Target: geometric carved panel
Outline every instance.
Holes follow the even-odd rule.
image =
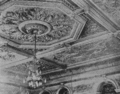
[[[82,38],[90,36],[101,33],[107,32],[108,30],[99,24],[94,20],[92,19],[88,19],[90,20],[87,20],[86,24],[81,34],[80,38]]]
[[[78,37],[81,32],[81,30],[85,23],[76,21],[73,17],[68,17],[70,16],[63,12],[65,10],[61,10],[58,6],[57,8],[49,7],[31,6],[24,6],[15,4],[15,5],[10,6],[10,7],[1,13],[1,23],[2,25],[0,27],[0,34],[5,37],[9,37],[11,40],[16,42],[22,45],[33,45],[34,43],[34,36],[33,31],[35,30],[39,31],[37,33],[37,38],[36,40],[38,45],[42,47],[43,46],[45,47],[57,44],[63,41],[71,41],[78,38]]]
[[[11,64],[10,64],[7,63],[2,65],[10,65],[13,63],[18,62],[23,63],[30,61],[31,58],[26,58],[27,54],[33,54],[33,50],[35,42],[35,38],[33,32],[35,30],[37,30],[37,34],[36,39],[37,43],[37,51],[41,52],[44,51],[46,52],[50,50],[48,49],[54,47],[55,49],[60,45],[58,44],[62,44],[65,42],[70,42],[78,39],[86,22],[83,18],[76,16],[75,12],[69,8],[69,7],[73,8],[71,6],[63,4],[64,2],[63,3],[54,1],[55,2],[36,2],[36,1],[32,3],[27,1],[21,0],[22,1],[16,0],[11,0],[1,6],[0,7],[0,13],[1,11],[0,20],[0,37],[1,37],[6,40],[8,40],[9,43],[8,44],[12,47],[8,50],[11,50],[19,55],[18,58],[20,57],[20,59],[15,61],[13,60],[10,62]]]
[[[69,64],[79,63],[77,62],[82,63],[85,61],[89,61],[93,59],[95,59],[109,55],[114,56],[120,53],[120,47],[119,49],[120,45],[119,40],[118,40],[113,37],[109,37],[109,38],[99,40],[95,42],[82,45],[78,43],[77,45],[72,46],[68,47],[64,50],[62,50],[62,51],[55,54],[51,56],[49,56],[49,58],[61,63],[67,64],[71,65]]]

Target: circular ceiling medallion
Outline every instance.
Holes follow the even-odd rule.
[[[21,32],[25,34],[29,34],[32,35],[36,33],[36,34],[40,36],[43,35],[44,35],[51,31],[51,27],[50,24],[47,23],[42,21],[36,21],[30,20],[32,21],[26,21],[20,24],[18,27]]]
[[[34,43],[34,35],[32,34],[36,34],[36,41],[39,46],[45,46],[43,47],[50,45],[57,45],[62,42],[71,41],[75,39],[76,40],[81,32],[83,30],[81,30],[85,23],[81,22],[80,23],[76,21],[73,17],[69,17],[69,15],[68,15],[60,9],[59,8],[47,7],[32,6],[12,5],[8,10],[8,8],[4,11],[1,14],[1,23],[2,25],[6,25],[9,27],[7,28],[0,28],[0,33],[7,37],[10,35],[10,39],[25,46],[27,46]]]

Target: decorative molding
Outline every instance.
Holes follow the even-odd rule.
[[[119,29],[119,27],[115,22],[110,19],[109,18],[106,14],[105,16],[105,12],[104,14],[102,10],[99,10],[101,9],[97,7],[92,0],[80,0],[82,1],[77,0],[75,1],[77,5],[82,6],[81,4],[83,4],[83,6],[86,10],[87,12],[84,13],[87,15],[88,15],[94,19],[104,27],[110,31],[111,32],[117,32],[115,31]]]
[[[113,89],[118,89],[119,87],[117,82],[115,81],[117,80],[110,79],[106,77],[103,77],[101,80],[100,78],[98,82],[97,80],[93,88],[94,93],[98,92],[102,92],[101,91],[103,88],[103,86],[109,84],[113,86],[115,88]]]
[[[73,91],[70,89],[70,87],[67,86],[63,84],[62,83],[56,92],[56,94],[61,94],[60,92],[62,89],[66,89],[68,94],[72,94]],[[62,94],[64,94],[63,92]],[[71,88],[73,88],[71,87]]]
[[[6,19],[7,20],[5,21],[6,20],[4,20],[7,25],[10,25],[8,24],[10,23],[6,22],[8,19],[9,21],[12,20],[12,24],[15,24],[10,26],[12,27],[13,25],[13,30],[16,29],[15,26],[20,27],[18,26],[22,24],[21,23],[25,25],[27,25],[23,23],[27,20],[27,23],[29,19],[32,20],[34,20],[34,16],[37,16],[35,15],[33,15],[38,13],[39,15],[39,12],[35,12],[41,10],[40,11],[40,12],[53,11],[50,13],[53,13],[53,15],[51,15],[49,15],[51,14],[47,12],[46,14],[54,19],[54,17],[53,17],[54,15],[55,13],[55,18],[56,16],[56,10],[59,15],[59,12],[62,16],[63,14],[63,19],[61,20],[65,20],[65,16],[68,20],[71,20],[69,21],[71,22],[67,21],[64,23],[62,25],[66,23],[67,23],[68,26],[68,24],[73,21],[73,24],[71,23],[73,27],[74,23],[77,23],[78,27],[82,25],[83,23],[82,21],[80,24],[80,20],[78,21],[76,21],[77,19],[70,17],[69,16],[63,9],[62,10],[60,6],[59,8],[60,4],[57,8],[57,6],[56,4],[57,9],[55,10],[54,11],[53,7],[49,7],[48,5],[48,8],[45,8],[47,4],[47,2],[44,8],[42,5],[42,7],[34,6],[32,7],[28,6],[21,8],[21,4],[17,5],[18,4],[16,1],[16,6],[15,4],[14,6],[15,2],[12,7],[11,5],[8,10],[7,8],[4,13],[3,11],[1,18],[2,17]],[[49,22],[45,21],[44,16],[43,18],[43,22],[41,18],[38,26],[44,25],[42,26],[48,28],[46,29],[50,28],[53,29],[50,24],[52,23],[48,21]],[[96,47],[94,52],[97,53],[98,50],[98,52],[101,51],[103,48],[104,50],[104,47],[99,49],[100,48],[98,48]],[[31,58],[27,59],[25,61],[25,59],[22,61],[23,60],[19,61],[23,63],[24,61],[27,62],[31,61],[33,59]],[[27,17],[25,16],[29,11],[30,10],[30,14],[31,13],[34,12],[35,13],[32,15],[32,14]],[[52,53],[54,49],[51,48],[48,52],[51,52],[47,55],[52,55],[50,54]],[[43,56],[43,53],[41,51],[37,54],[40,54],[37,56],[40,58],[42,57],[39,57],[42,53]],[[40,37],[44,35],[45,34],[47,33],[43,33],[38,35]],[[59,47],[60,48],[58,48],[61,53],[63,51],[60,49],[64,46],[62,46],[61,45],[61,43],[60,46],[62,47],[61,48]],[[94,29],[93,27],[91,31],[91,32],[94,31],[95,28],[97,27],[97,25]],[[79,53],[75,53],[71,54],[71,55],[75,56],[75,55],[72,55],[75,54],[81,54]],[[74,40],[73,38],[71,39],[69,38],[65,40],[67,40],[71,40],[70,41],[73,39]],[[43,52],[46,53],[45,57],[47,54],[47,51],[46,50]],[[71,48],[67,50],[71,50],[74,49],[74,47],[71,49]],[[60,42],[60,44],[61,42],[65,41],[64,42],[66,41],[64,40],[62,41],[61,39]],[[21,48],[23,47],[24,49],[24,43],[21,47]],[[79,29],[76,31],[82,30],[82,28]],[[20,16],[22,13],[23,17],[20,17]],[[72,32],[71,36],[74,33],[76,32]],[[67,58],[69,58],[72,56],[69,57],[69,53]],[[82,56],[78,55],[78,57],[80,60],[79,56],[80,57]],[[32,9],[34,10],[31,12],[31,11],[30,9]],[[14,34],[16,32],[12,32],[14,36]],[[96,30],[95,31],[97,31],[99,30],[99,28]],[[76,57],[75,58],[76,60],[78,60],[77,63],[79,60],[77,59],[76,58]],[[10,14],[6,16],[7,13]],[[29,46],[29,42],[27,46],[27,47]],[[73,58],[71,58],[71,61],[69,62],[71,62]],[[55,44],[52,45],[55,47]],[[94,54],[93,56],[97,54],[92,53]],[[17,15],[17,11],[19,11],[18,13]],[[18,33],[22,33],[24,32],[20,32]],[[63,50],[66,50],[67,46],[66,48]],[[60,60],[61,64],[64,60],[61,62]],[[63,4],[60,5],[64,6]],[[91,35],[94,34],[93,32]],[[18,19],[19,17],[21,18],[19,19]],[[59,22],[58,19],[57,22]],[[85,25],[81,26],[83,27]],[[20,28],[19,32],[21,30]],[[59,41],[59,39],[56,40]],[[87,54],[86,51],[85,54]],[[25,32],[24,34],[26,35]],[[31,49],[30,50],[32,53]],[[82,49],[77,49],[80,50]],[[83,57],[85,58],[84,55]],[[51,21],[53,21],[52,19]],[[93,26],[94,28],[94,24]],[[71,28],[70,30],[72,30]],[[44,42],[46,43],[46,41]],[[32,41],[31,43],[33,43]],[[44,45],[46,46],[46,44]],[[99,47],[99,43],[98,46]],[[39,46],[41,46],[40,44]],[[27,50],[29,50],[28,48]],[[37,17],[38,19],[38,16]],[[61,16],[60,17],[61,19]],[[19,21],[20,20],[22,21]],[[56,26],[56,23],[55,24]],[[77,26],[76,27],[77,29]],[[81,34],[81,31],[80,32]],[[78,33],[77,34],[78,36]],[[89,34],[88,35],[89,37]],[[76,61],[75,62],[76,63]]]
[[[102,1],[98,0],[91,0],[103,11],[104,11],[105,14],[113,21],[119,25],[120,21],[119,12],[120,14],[119,7],[120,9],[120,4],[119,0],[115,0],[111,1],[107,0]]]
[[[93,85],[95,84],[84,84],[76,86],[75,86],[73,90],[73,92],[78,92],[82,93],[87,92],[93,89]]]
[[[46,94],[51,94],[51,91],[49,90],[43,90],[38,94],[45,94],[48,93]],[[46,93],[44,93],[45,91]]]
[[[115,39],[117,38],[112,37],[111,38],[105,39],[91,43],[90,43],[83,45],[78,45],[74,46],[66,47],[66,49],[58,53],[57,53],[52,56],[50,56],[50,58],[58,62],[62,62],[60,63],[64,62],[65,65],[65,63],[68,64],[75,64],[75,63],[84,61],[91,60],[91,59],[99,57],[108,55],[113,54],[113,55],[118,53],[118,55],[120,50],[119,47],[119,40]]]
[[[67,9],[67,10],[62,8],[65,6],[61,4],[58,5],[56,9],[53,9],[53,6],[50,6],[49,9],[46,2],[46,4],[47,8],[39,7],[36,6],[30,7],[28,5],[24,5],[27,7],[23,7],[21,3],[21,5],[17,5],[20,4],[17,2],[12,4],[15,4],[11,6],[7,9],[3,12],[2,12],[1,16],[3,20],[2,19],[2,23],[5,24],[1,26],[3,32],[0,33],[3,34],[4,37],[8,37],[10,34],[10,38],[13,42],[14,41],[18,43],[23,45],[21,46],[33,44],[33,37],[32,35],[28,35],[24,34],[23,35],[23,30],[19,27],[24,25],[22,24],[25,23],[29,22],[37,25],[35,25],[35,27],[38,26],[43,28],[43,26],[45,31],[45,28],[48,32],[45,34],[44,35],[38,34],[37,39],[39,46],[43,46],[44,44],[44,47],[48,45],[54,44],[62,41],[70,41],[75,38],[75,35],[77,36],[79,35],[78,33],[84,26],[84,22],[79,22],[79,23],[73,18],[69,17],[71,11]],[[33,23],[33,19],[35,22]],[[37,23],[36,22],[36,20],[38,20]],[[79,27],[79,31],[77,28]],[[77,34],[73,34],[76,32]],[[32,20],[32,23],[30,21]],[[6,30],[6,27],[8,29]],[[65,12],[67,11],[68,13]],[[38,24],[39,22],[39,25],[36,24]],[[33,13],[34,11],[34,15]],[[29,16],[26,16],[27,15]],[[39,16],[40,15],[42,16]],[[30,29],[30,26],[29,27]],[[15,31],[17,32],[14,32]]]
[[[88,19],[84,28],[81,34],[80,38],[88,37],[89,36],[90,38],[91,35],[95,35],[95,34],[104,32],[108,32],[108,30],[102,26],[92,19]]]
[[[119,66],[119,61],[120,59],[119,58],[120,56],[116,57],[115,55],[115,57],[111,58],[113,57],[109,58],[107,58],[103,60],[101,60],[95,61],[97,60],[93,61],[86,61],[89,63],[85,64],[81,64],[77,65],[79,64],[73,66],[73,65],[68,67],[66,70],[67,70],[66,73],[61,70],[57,70],[59,69],[42,74],[45,75],[51,74],[52,77],[50,78],[53,80],[57,79],[60,78],[58,79],[65,77],[71,77],[71,73],[70,71],[72,70],[74,74],[72,74],[72,75],[76,75],[86,73],[91,71],[95,71],[99,70],[103,69],[101,70],[108,68],[115,67]],[[110,75],[111,75],[115,73],[116,72],[112,73],[111,72],[107,74]],[[118,74],[120,72],[116,70]],[[108,57],[110,57],[109,55]],[[85,63],[84,61],[83,63]],[[59,72],[59,76],[58,74]]]
[[[63,4],[73,11],[74,11],[80,8],[80,7],[75,4],[72,0],[61,0]]]
[[[47,57],[51,55],[51,56],[62,51],[66,50],[66,48],[65,46],[64,49],[62,45],[58,45],[58,46],[53,49],[55,50],[51,49],[47,50],[44,52],[38,52],[37,54],[37,58],[39,58],[46,57],[47,55]],[[92,39],[84,41],[85,42],[78,42],[75,44],[73,45],[82,45],[95,42],[95,41],[99,41],[103,39],[103,40],[108,38],[112,35],[110,34],[106,34],[101,36],[100,36],[96,38],[96,37]],[[24,63],[28,62],[33,60],[33,58],[27,58],[20,61],[14,62],[13,62],[11,66],[11,63],[7,64],[4,65],[6,66],[2,66],[1,69],[8,68],[9,67],[18,65]]]
[[[73,27],[74,21],[72,20],[66,15],[60,12],[55,11],[57,10],[47,9],[47,8],[45,9],[36,7],[35,9],[35,7],[27,8],[18,7],[18,8],[15,9],[17,10],[7,11],[6,13],[3,17],[3,24],[7,24],[5,29],[4,25],[2,31],[4,30],[5,31],[0,33],[3,33],[9,36],[10,34],[10,38],[13,39],[15,39],[22,42],[23,41],[27,42],[31,42],[35,41],[32,39],[35,37],[29,35],[29,36],[25,34],[19,32],[18,26],[17,25],[21,24],[20,23],[25,21],[25,23],[27,19],[28,20],[32,22],[34,21],[32,20],[40,20],[41,23],[39,23],[38,27],[36,22],[32,23],[35,24],[36,24],[35,27],[36,28],[39,27],[37,28],[43,27],[41,28],[46,27],[43,29],[49,29],[49,28],[53,30],[48,32],[50,34],[44,35],[38,34],[37,38],[37,42],[38,41],[42,43],[45,43],[51,41],[55,40],[53,39],[59,39],[57,38],[61,39],[63,35],[64,36],[67,36],[72,29]],[[46,26],[42,23],[46,22],[50,24],[51,26],[50,28],[50,26],[46,24]],[[10,24],[11,24],[11,25],[11,27],[7,26],[8,25]],[[34,27],[28,27],[29,29],[31,28],[35,28]],[[7,32],[6,28],[9,30],[9,32]],[[12,25],[16,25],[14,26],[12,26]],[[58,31],[60,32],[55,32]],[[9,33],[9,35],[7,34]],[[42,16],[39,16],[40,15]],[[41,22],[42,21],[44,22]],[[2,26],[1,27],[2,29]]]

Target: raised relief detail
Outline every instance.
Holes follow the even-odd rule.
[[[53,40],[58,40],[65,37],[69,36],[72,31],[73,27],[75,23],[76,22],[65,14],[64,15],[61,11],[52,9],[45,8],[33,7],[15,7],[12,11],[10,10],[6,11],[6,13],[2,15],[2,24],[5,24],[0,27],[3,27],[1,33],[6,34],[8,34],[7,33],[3,31],[7,31],[5,27],[4,29],[4,26],[8,26],[9,24],[9,33],[11,37],[11,39],[17,40],[25,43],[26,42],[33,42],[34,40],[34,38],[32,34],[30,33],[34,30],[36,30],[38,31],[37,38],[37,42],[43,43],[50,42],[55,41]],[[18,35],[20,36],[15,36]]]
[[[93,1],[97,6],[98,4],[98,8],[99,6],[104,12],[106,14],[112,18],[110,19],[113,19],[119,26],[120,22],[120,1],[118,0],[93,0]]]
[[[79,44],[75,46],[68,47],[64,50],[58,53],[57,53],[50,57],[51,58],[56,61],[59,62],[63,63],[61,62],[63,62],[67,64],[71,64],[85,61],[99,58],[100,57],[108,55],[116,55],[118,54],[120,50],[119,45],[120,47],[119,40],[114,37],[112,38],[106,39],[98,41],[95,42],[82,45],[79,45]]]
[[[40,35],[38,36],[43,35],[50,32],[51,30],[51,26],[47,23],[40,21],[26,21],[24,22],[19,25],[19,29],[22,33],[27,34],[33,35],[35,30],[37,31],[37,35]]]
[[[107,30],[99,24],[93,20],[92,19],[87,21],[82,33],[80,37],[81,38],[87,37],[93,35],[98,34],[103,32],[107,32]]]

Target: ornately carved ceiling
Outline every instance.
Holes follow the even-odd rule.
[[[0,0],[0,68],[5,72],[7,77],[17,77],[17,81],[19,80],[21,84],[19,84],[26,86],[22,83],[22,79],[27,75],[29,64],[35,64],[31,61],[33,60],[34,46],[35,42],[34,37],[33,30],[38,29],[37,36],[37,57],[39,60],[38,64],[43,72],[47,72],[55,69],[59,69],[58,65],[62,66],[66,65],[71,66],[75,64],[82,64],[87,61],[104,56],[115,54],[114,51],[118,52],[118,49],[113,49],[113,45],[118,45],[115,40],[109,41],[110,37],[109,35],[118,30],[120,21],[119,18],[120,11],[119,13],[119,0],[63,0]]]
[[[107,15],[109,16],[109,18],[119,25],[120,21],[120,1],[118,0],[92,0],[97,6],[98,7]]]

